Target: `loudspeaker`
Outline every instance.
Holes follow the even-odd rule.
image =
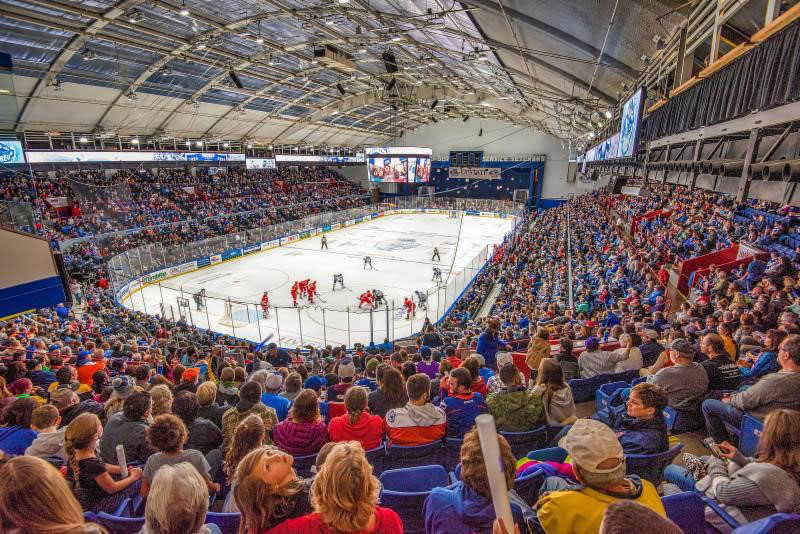
[[[231,70],[229,70],[228,74],[230,78],[236,87],[242,89],[243,85],[240,80],[238,76],[232,68]]]
[[[343,97],[346,93],[345,90],[341,84],[342,83],[337,83],[336,86],[337,89]]]
[[[382,53],[382,58],[384,62],[386,73],[394,73],[398,71],[398,68],[395,56],[391,51],[387,50]]]
[[[482,136],[483,130],[481,127],[478,134],[479,137]]]

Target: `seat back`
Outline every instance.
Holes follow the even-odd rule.
[[[537,501],[539,492],[545,478],[545,473],[542,471],[537,471],[530,474],[515,479],[514,481],[513,488],[516,492],[527,504],[531,505]]]
[[[618,390],[629,386],[627,381],[614,381],[599,386],[595,394],[596,410],[599,411],[609,406],[611,399]]]
[[[442,462],[445,468],[448,472],[454,470],[456,466],[460,461],[460,449],[463,443],[463,438],[445,438],[442,453]]]
[[[104,512],[96,513],[96,520],[95,522],[105,527],[111,532],[115,534],[135,534],[139,532],[145,523],[145,517],[117,517]]]
[[[304,478],[311,478],[313,474],[311,470],[312,466],[314,466],[316,462],[316,453],[311,455],[301,456],[295,456],[293,459],[293,466],[298,475]]]
[[[343,402],[328,402],[329,412],[329,418],[332,419],[336,417],[340,416],[346,413],[346,409]]]
[[[704,512],[704,504],[700,496],[694,492],[684,492],[667,496],[662,498],[662,503],[668,518],[678,525],[684,533],[702,533],[706,532],[706,528]]]
[[[747,457],[753,457],[755,456],[759,439],[764,426],[762,422],[749,415],[745,414],[742,420],[739,443],[739,450]]]
[[[655,454],[633,455],[635,454],[626,455],[627,474],[635,474],[642,478],[650,481],[657,487],[663,479],[663,473],[665,469],[679,453],[683,447],[683,444],[679,443],[665,452]]]
[[[665,421],[667,425],[668,432],[672,432],[678,415],[674,408],[670,407],[671,406],[666,406],[662,411]]]
[[[427,466],[412,467],[386,470],[382,473],[379,478],[384,490],[408,493],[427,492],[436,487],[443,487],[449,485],[449,478],[445,469],[440,465],[425,465]]]
[[[237,534],[238,532],[241,518],[241,513],[220,513],[208,512],[207,514],[205,523],[212,523],[218,526],[223,534]]]
[[[370,450],[364,452],[367,459],[373,468],[373,474],[378,477],[384,469],[385,449],[383,443],[380,446]]]
[[[596,385],[598,382],[596,377],[591,378],[581,379],[571,379],[568,383],[572,391],[574,402],[583,402],[591,399],[595,395]]]
[[[402,521],[404,534],[425,534],[425,518],[423,512],[425,501],[430,492],[419,492],[413,493],[397,492],[389,490],[382,490],[380,494],[379,501],[380,505],[392,509],[399,515]]]
[[[386,445],[386,467],[393,469],[408,467],[434,465],[442,463],[442,441],[436,441],[429,444],[414,446],[408,446]]]
[[[794,534],[800,531],[800,514],[777,513],[745,525],[739,527],[733,530],[733,534]]]
[[[547,439],[547,427],[543,425],[526,432],[499,432],[508,442],[512,450],[513,455],[517,458],[521,458],[530,450],[536,450],[545,446]]]

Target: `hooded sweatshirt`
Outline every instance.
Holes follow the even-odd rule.
[[[379,446],[383,439],[383,419],[376,415],[372,415],[366,412],[362,412],[358,420],[353,424],[350,423],[350,414],[344,414],[340,416],[332,418],[328,427],[330,441],[335,442],[355,440],[360,442],[364,450],[368,451]]]
[[[446,431],[446,416],[442,409],[430,403],[426,403],[422,406],[417,406],[409,402],[404,407],[391,409],[386,415],[385,424],[386,431],[391,445],[408,446],[414,446],[426,444],[442,439]]]
[[[533,392],[537,393],[541,395],[548,424],[559,425],[568,424],[575,416],[575,404],[570,386],[555,391],[551,394],[547,394],[547,387],[543,384],[539,384],[533,388]]]
[[[425,532],[429,534],[490,534],[492,530],[492,524],[496,517],[491,499],[478,493],[466,485],[464,481],[459,481],[448,487],[439,487],[432,489],[424,504],[425,526]],[[511,509],[515,524],[520,524],[522,517],[522,509],[515,503],[511,503]]]
[[[324,422],[320,421],[310,422],[295,422],[289,418],[279,423],[275,428],[273,434],[273,438],[276,446],[282,450],[294,456],[305,456],[317,453],[328,440],[328,430]]]
[[[54,432],[38,433],[35,439],[25,451],[25,455],[30,456],[35,456],[41,458],[56,457],[60,458],[66,462],[68,457],[64,447],[64,441],[65,427]]]
[[[630,488],[628,492],[617,494],[605,493],[593,488],[577,485],[572,489],[551,492],[540,501],[537,516],[542,527],[547,534],[581,532],[598,532],[606,509],[611,503],[622,499],[634,501],[653,510],[661,516],[667,517],[660,497],[651,482],[640,480],[636,475],[629,475],[626,479]]]
[[[28,446],[33,442],[36,437],[36,432],[29,428],[25,428],[18,426],[2,426],[0,429],[0,450],[4,451],[7,456],[12,455],[22,455]]]

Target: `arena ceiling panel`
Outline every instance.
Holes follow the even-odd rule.
[[[646,56],[655,53],[654,34],[670,35],[682,20],[679,1],[631,0],[310,0],[90,0],[0,0],[0,41],[14,59],[19,110],[15,129],[62,129],[130,135],[264,141],[272,143],[335,143],[352,145],[377,142],[427,123],[454,118],[489,117],[543,130],[568,141],[596,127],[607,109],[615,105],[623,88],[635,82]],[[386,59],[396,62],[397,72],[387,73]]]

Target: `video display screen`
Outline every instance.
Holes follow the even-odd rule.
[[[625,103],[623,107],[620,133],[619,136],[619,144],[618,157],[631,157],[635,155],[637,149],[643,104],[643,89],[640,87]]]
[[[431,161],[431,150],[423,148],[403,147],[387,147],[383,148],[366,149],[369,180],[373,182],[414,183],[423,183],[430,181]]]

